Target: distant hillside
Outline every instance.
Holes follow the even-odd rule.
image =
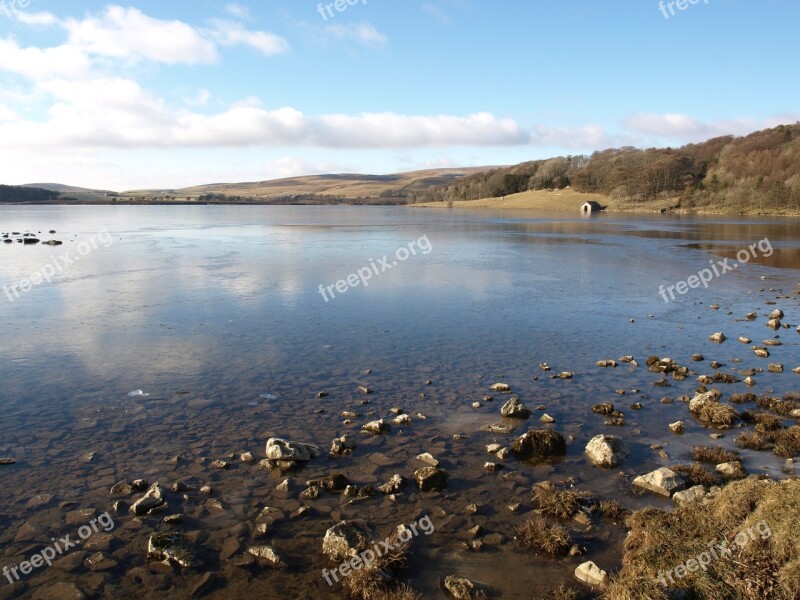
[[[727,136],[675,149],[671,148],[642,150],[630,147],[600,151],[588,156],[569,156],[529,162],[482,172],[428,190],[423,197],[423,201],[455,201],[503,197],[527,191],[571,188],[575,192],[603,195],[611,199],[616,208],[677,208],[692,211],[740,213],[800,214],[800,123],[757,132],[744,137]]]
[[[489,169],[489,167],[471,167],[467,168],[435,169],[388,175],[369,175],[353,174],[305,176],[255,182],[237,183],[217,183],[172,190],[135,190],[122,193],[127,197],[160,197],[169,196],[178,199],[218,199],[221,194],[230,200],[236,199],[257,201],[284,200],[297,196],[315,199],[320,202],[338,200],[346,202],[361,199],[379,200],[385,203],[404,203],[422,196],[430,187],[447,185],[463,177]]]
[[[0,203],[53,203],[58,201],[59,193],[47,189],[24,186],[12,186],[0,185]]]
[[[25,184],[23,187],[39,188],[59,193],[59,201],[66,203],[72,202],[89,203],[108,203],[113,197],[118,197],[118,193],[112,191],[91,189],[78,187],[55,183],[36,183],[32,184]]]

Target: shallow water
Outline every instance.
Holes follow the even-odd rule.
[[[109,571],[38,569],[17,592],[0,579],[0,597],[26,597],[56,582],[74,582],[92,598],[184,598],[204,571],[216,572],[220,583],[207,597],[227,599],[254,592],[265,598],[341,598],[323,582],[321,541],[326,529],[339,518],[365,518],[382,532],[429,513],[437,531],[417,539],[405,577],[426,597],[438,597],[440,579],[453,572],[488,585],[504,598],[525,598],[565,580],[585,557],[553,561],[521,552],[512,537],[527,513],[513,514],[506,507],[515,501],[530,506],[530,488],[535,481],[573,479],[581,486],[631,506],[669,506],[669,502],[631,494],[628,478],[662,465],[688,461],[691,445],[711,441],[682,403],[660,404],[660,397],[693,393],[696,376],[660,389],[643,363],[648,355],[668,356],[702,374],[714,374],[707,362],[719,359],[726,373],[782,361],[785,372],[756,374],[755,393],[781,394],[799,388],[800,337],[793,328],[774,332],[765,326],[767,312],[779,306],[795,328],[800,320],[800,224],[799,220],[552,214],[361,207],[0,207],[0,231],[56,231],[63,247],[0,245],[0,322],[2,326],[0,457],[14,457],[15,465],[0,466],[0,568],[30,556],[51,537],[76,531],[65,513],[81,508],[111,509],[110,486],[123,479],[212,485],[222,511],[195,492],[170,498],[170,511],[188,515],[179,527],[117,515],[109,552],[119,564]],[[501,395],[472,409],[495,381],[506,381],[528,406],[546,405],[558,431],[573,436],[563,462],[534,465],[510,459],[499,473],[484,472],[485,444],[513,438],[479,431],[484,424],[500,421]],[[328,448],[332,439],[374,418],[389,417],[391,406],[427,416],[378,437],[364,437],[351,457],[315,460],[295,476],[290,494],[275,492],[280,475],[236,459],[228,471],[212,470],[210,461],[249,450],[260,460],[268,437],[279,436]],[[305,503],[297,499],[307,479],[340,470],[355,482],[381,484],[398,472],[410,478],[423,451],[431,452],[451,474],[448,493],[420,494],[410,485],[395,503],[383,496],[355,504],[332,494]],[[186,531],[205,553],[206,569],[178,572],[145,560],[151,531]],[[766,237],[772,249],[666,304],[659,291]],[[581,453],[588,439],[602,432],[622,435],[632,448],[632,457],[613,473],[591,467]],[[416,240],[417,254],[326,302],[318,291],[388,255]],[[618,565],[622,528],[601,525],[591,532],[575,531],[590,559],[611,570]],[[310,515],[282,522],[263,540],[251,540],[255,517],[266,504],[290,512],[304,504],[314,507]],[[288,558],[290,569],[282,573],[239,563],[252,543],[270,543]],[[4,291],[50,264],[63,264],[57,276],[10,300]],[[628,416],[625,428],[608,427],[589,408],[601,400],[615,402]],[[782,461],[769,454],[745,453],[747,469],[779,477]],[[778,334],[783,343],[762,360],[735,339],[742,334],[759,344]],[[461,548],[474,524],[481,524],[489,541],[479,554]],[[641,366],[599,369],[596,360],[633,354]],[[671,436],[665,424],[681,418],[688,424],[685,436]],[[714,331],[724,331],[730,340],[719,346],[706,339]],[[672,461],[664,462],[649,446],[662,442]],[[25,506],[39,493],[54,496],[44,506]],[[751,391],[739,383],[719,386],[725,393]],[[359,412],[352,425],[343,425],[342,410]],[[559,371],[576,372],[570,381],[550,378]],[[539,425],[537,412],[517,433]],[[691,363],[693,352],[704,353],[706,362]],[[635,400],[645,405],[641,412],[626,409]],[[753,309],[761,316],[754,322],[742,320]],[[719,443],[733,448],[732,431]],[[27,521],[39,532],[19,533]],[[361,395],[358,385],[368,385],[375,393]],[[481,508],[476,515],[465,511],[474,502]],[[78,260],[63,266],[65,253]],[[128,396],[139,388],[149,396]]]

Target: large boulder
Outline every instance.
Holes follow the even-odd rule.
[[[562,434],[556,431],[547,429],[549,430],[533,430],[529,431],[518,438],[512,443],[512,450],[520,459],[545,458],[556,456],[562,456],[566,454],[566,441]]]
[[[676,492],[684,490],[686,486],[684,479],[679,475],[667,467],[662,467],[656,470],[638,477],[634,479],[633,485],[663,496],[669,498]]]
[[[601,434],[592,438],[585,448],[586,455],[593,464],[603,467],[615,467],[621,464],[626,460],[630,453],[629,449],[623,440],[619,436]]]
[[[341,562],[348,561],[377,541],[378,537],[375,531],[370,528],[364,520],[352,520],[350,521],[342,521],[327,530],[323,540],[323,554],[333,562]]]

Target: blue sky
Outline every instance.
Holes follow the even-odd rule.
[[[248,181],[326,172],[386,173],[425,168],[513,163],[562,154],[586,153],[612,146],[674,146],[800,120],[800,78],[798,74],[800,4],[792,0],[755,1],[701,0],[659,4],[658,0],[514,0],[498,2],[471,0],[351,0],[355,4],[296,0],[227,3],[204,0],[110,2],[61,0],[0,0],[0,183],[56,182],[109,189],[170,188],[220,181]]]

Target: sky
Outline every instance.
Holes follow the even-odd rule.
[[[393,173],[420,169],[507,164],[622,146],[678,146],[722,135],[740,135],[800,119],[800,79],[798,75],[800,4],[795,0],[504,0],[338,0],[268,0],[232,2],[205,0],[133,0],[119,3],[67,0],[0,0],[0,184],[56,183],[110,190],[169,189],[215,182],[239,182],[324,173]]]

